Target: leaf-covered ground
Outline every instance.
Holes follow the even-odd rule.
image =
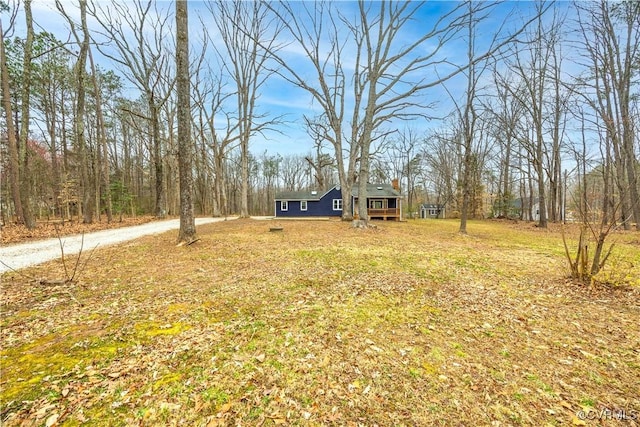
[[[238,220],[198,227],[200,241],[190,246],[175,247],[175,232],[138,239],[129,244],[97,250],[75,285],[40,286],[27,277],[63,277],[62,266],[57,262],[2,276],[1,365],[1,420],[6,426],[23,425],[266,425],[414,426],[419,425],[640,425],[640,293],[637,285],[612,287],[578,285],[566,280],[564,250],[559,233],[503,222],[470,222],[468,237],[457,234],[457,222],[438,220],[379,224],[377,229],[359,230],[339,221],[282,221],[282,232],[269,232],[273,222]],[[637,233],[618,233],[609,275],[631,283],[640,275],[640,243]]]
[[[119,228],[129,226],[138,225],[156,220],[154,216],[145,215],[145,216],[114,218],[113,222],[108,223],[105,216],[91,224],[85,224],[77,220],[68,220],[64,222],[57,220],[38,222],[35,229],[30,230],[22,225],[13,223],[6,223],[0,229],[0,244],[21,243],[28,241],[50,238],[61,236],[86,233],[106,229]]]

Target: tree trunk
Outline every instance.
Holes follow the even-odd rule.
[[[249,159],[248,138],[248,134],[247,137],[241,137],[241,184],[240,207],[240,217],[245,218],[249,217],[248,201],[249,183]]]
[[[369,222],[368,209],[368,201],[367,186],[369,174],[369,146],[363,146],[363,151],[361,151],[360,165],[360,169],[358,177],[358,220],[362,226],[367,226]]]
[[[79,158],[81,175],[83,223],[89,224],[93,222],[94,204],[93,188],[90,181],[89,170],[89,159],[87,152],[85,129],[85,118],[86,102],[85,89],[86,61],[89,44],[89,36],[86,24],[86,0],[80,0],[80,7],[83,35],[83,39],[80,43],[80,50],[76,66],[76,75],[77,91],[76,108],[74,120],[74,127],[77,147],[79,154]]]
[[[334,145],[335,151],[342,197],[342,212],[341,219],[344,221],[353,221],[353,202],[352,191],[354,183],[355,160],[355,156],[350,156],[348,169],[345,172],[344,161],[341,142]]]
[[[0,24],[0,74],[2,82],[1,90],[2,92],[2,101],[6,119],[9,156],[9,177],[12,199],[14,204],[16,219],[18,223],[24,223],[24,218],[20,193],[20,172],[17,137],[16,132],[12,109],[9,82],[9,77],[4,46],[4,35],[1,21]]]
[[[539,217],[538,226],[541,228],[547,228],[548,224],[547,215],[547,210],[546,189],[544,177],[544,169],[541,161],[543,153],[542,152],[542,143],[540,140],[538,143],[538,157],[539,161],[536,161],[534,165],[537,177],[538,189],[538,213]],[[542,134],[537,134],[540,139],[542,139]]]
[[[224,176],[223,173],[223,159],[221,154],[214,148],[214,188],[213,211],[213,217],[219,217],[226,213],[226,209],[223,203],[223,196],[226,201],[226,192],[223,187]]]
[[[628,130],[629,136],[625,138],[625,147],[627,179],[629,187],[630,204],[634,220],[636,224],[636,230],[640,231],[640,195],[638,189],[638,179],[636,173],[636,169],[638,162],[635,156],[633,144],[633,138],[631,138],[631,130]],[[631,120],[627,118],[626,121]],[[630,123],[628,126],[631,127]]]
[[[527,162],[527,174],[528,196],[528,203],[527,207],[528,211],[527,212],[528,216],[527,221],[534,221],[533,207],[535,203],[534,193],[534,182],[533,173],[531,167],[531,162]],[[524,197],[523,202],[524,204]]]
[[[27,30],[27,35],[24,47],[24,53],[22,83],[21,108],[21,116],[19,140],[19,162],[20,192],[23,223],[28,229],[32,229],[36,227],[35,219],[31,210],[30,200],[31,192],[28,169],[29,167],[29,149],[28,144],[30,116],[30,102],[33,38],[34,40],[33,22],[31,8],[31,0],[25,0],[24,4],[24,8]]]
[[[53,181],[52,183],[54,211],[54,215],[63,216],[61,204],[61,175],[58,155],[57,132],[57,116],[58,108],[53,89],[49,89],[52,91],[48,94],[49,97],[46,106],[45,118],[50,141],[49,151],[51,158],[52,177]]]
[[[511,184],[511,174],[510,170],[511,154],[511,143],[510,130],[508,130],[505,148],[505,156],[503,160],[502,174],[503,174],[502,192],[499,203],[500,203],[500,211],[502,216],[507,217],[509,216],[509,209],[512,197]]]
[[[108,223],[112,223],[112,200],[110,178],[110,172],[108,150],[102,103],[101,90],[97,78],[97,72],[91,51],[89,48],[88,55],[93,76],[92,81],[95,92],[96,108],[97,130],[98,141],[97,144],[97,152],[100,152],[102,156],[102,163],[99,172],[102,176],[102,182],[104,187],[105,207]]]
[[[196,239],[196,232],[192,197],[193,187],[192,164],[191,120],[190,97],[189,49],[188,40],[188,14],[186,1],[176,1],[176,68],[177,74],[178,154],[179,179],[180,185],[180,227],[177,242],[190,243]]]
[[[155,102],[153,94],[147,94],[149,98],[148,102],[151,115],[151,122],[153,145],[153,161],[155,184],[155,214],[157,218],[165,218],[166,214],[166,194],[164,186],[164,173],[161,138],[160,134],[159,109]]]
[[[469,2],[469,13],[467,49],[467,58],[470,64],[470,67],[467,74],[467,84],[464,111],[459,111],[460,116],[462,123],[462,137],[464,146],[462,177],[462,208],[460,212],[460,221],[459,232],[463,234],[467,234],[467,222],[469,214],[471,198],[472,172],[472,155],[475,121],[474,103],[476,96],[476,69],[474,61],[474,27],[473,10]]]

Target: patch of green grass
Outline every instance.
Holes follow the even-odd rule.
[[[246,417],[247,420],[252,421],[259,419],[262,414],[263,414],[264,410],[262,407],[257,406],[253,406],[249,411]]]
[[[422,364],[423,372],[428,375],[434,376],[438,374],[438,368],[431,363],[427,362],[423,362]]]
[[[552,387],[543,381],[538,375],[531,373],[527,373],[525,376],[527,380],[531,382],[541,391],[549,395],[554,396],[555,396],[555,392],[554,392]]]
[[[143,321],[135,324],[134,327],[137,338],[143,341],[160,336],[167,336],[176,335],[190,328],[190,326],[180,322],[176,322],[172,324],[168,323],[163,324],[153,321]]]
[[[445,354],[441,348],[437,347],[432,347],[434,348],[431,348],[427,355],[427,357],[431,360],[435,362],[440,363],[444,362],[446,359]]]
[[[152,387],[153,391],[156,392],[160,389],[165,388],[169,385],[172,385],[182,380],[182,373],[167,373],[153,382]]]
[[[420,368],[414,367],[409,367],[408,370],[409,375],[413,378],[418,378],[422,377],[422,371]]]
[[[212,386],[201,392],[202,397],[205,401],[210,402],[216,406],[214,407],[218,407],[230,401],[230,395],[224,390],[216,386]]]
[[[3,378],[2,393],[4,402],[9,402],[17,398],[24,400],[34,399],[40,392],[41,384],[44,377],[62,375],[74,370],[80,370],[94,360],[105,361],[114,357],[126,344],[109,338],[95,337],[86,339],[85,345],[77,346],[77,334],[82,332],[82,326],[71,326],[65,329],[41,337],[29,343],[16,347],[5,348],[0,353],[0,368]]]
[[[596,403],[595,399],[589,397],[585,397],[581,399],[579,403],[581,407],[594,408],[596,404]]]

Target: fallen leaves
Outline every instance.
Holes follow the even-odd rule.
[[[59,418],[59,414],[55,413],[54,413],[46,419],[45,425],[46,427],[50,427],[54,426],[57,422]]]
[[[151,236],[117,248],[100,248],[79,285],[37,287],[12,274],[3,276],[0,363],[4,373],[0,388],[16,397],[2,403],[1,421],[6,425],[115,424],[137,425],[194,424],[215,426],[316,424],[361,425],[431,425],[446,421],[451,424],[539,425],[573,424],[586,396],[594,396],[593,405],[634,409],[640,405],[634,385],[638,383],[639,309],[637,291],[587,289],[565,282],[555,257],[553,234],[520,228],[516,237],[503,223],[473,223],[481,232],[472,239],[457,238],[455,222],[435,221],[380,225],[374,233],[361,233],[340,222],[292,222],[277,236],[255,222],[241,220],[201,227],[199,243],[176,253],[174,235]],[[51,264],[32,269],[37,272],[57,267]],[[525,238],[535,242],[535,250],[524,245]],[[70,291],[83,305],[71,301]]]

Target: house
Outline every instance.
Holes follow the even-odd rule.
[[[335,186],[324,193],[312,191],[279,192],[275,198],[275,216],[279,218],[314,217],[341,217],[343,212],[342,199],[342,192],[340,186]],[[368,214],[370,219],[401,220],[401,195],[398,190],[389,184],[367,184],[367,198]],[[352,191],[352,207],[354,216],[358,211],[359,200],[357,184]]]
[[[386,220],[391,219],[396,221],[400,220],[402,216],[401,207],[401,195],[396,186],[389,184],[367,184],[367,208],[369,219],[381,219]],[[352,202],[354,217],[356,216],[359,208],[359,198],[358,196],[359,190],[356,184],[353,189],[352,194]]]
[[[335,186],[323,194],[317,191],[290,191],[277,193],[275,197],[275,217],[313,217],[342,216],[342,194],[339,186]]]
[[[518,198],[512,201],[511,207],[516,215],[514,216],[519,216],[522,220],[527,221],[540,221],[540,202],[539,198],[533,198],[531,208],[529,206],[532,201],[528,198]],[[549,218],[548,210],[549,209],[545,209],[546,217]]]
[[[421,219],[434,218],[445,219],[445,205],[437,204],[426,203],[422,203],[419,208],[420,214]]]

